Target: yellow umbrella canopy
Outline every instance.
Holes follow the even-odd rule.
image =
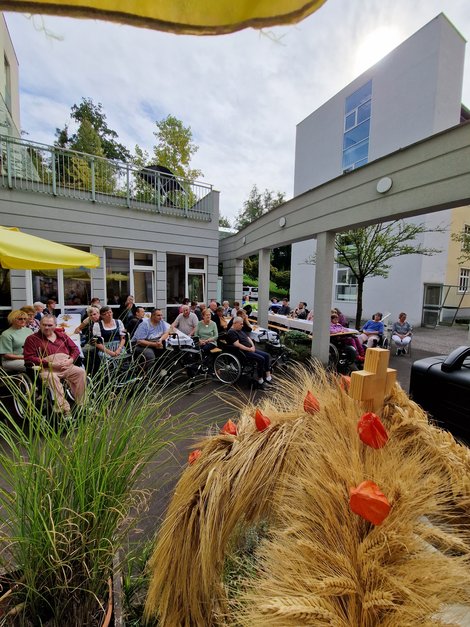
[[[99,267],[99,256],[41,238],[21,232],[17,228],[0,226],[0,264],[3,269],[29,269],[33,270],[79,268],[79,267],[94,268]]]
[[[249,27],[258,28],[295,23],[303,19],[318,9],[327,0],[69,0],[64,2],[57,0],[0,0],[0,9],[6,11],[18,11],[73,16],[71,17],[97,18],[181,34],[215,35],[229,33]]]

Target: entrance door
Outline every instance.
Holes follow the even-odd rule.
[[[442,294],[443,286],[436,284],[425,284],[424,287],[423,308],[422,313],[422,325],[429,327],[436,327],[439,322],[440,313],[442,305]]]

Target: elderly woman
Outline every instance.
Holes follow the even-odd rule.
[[[0,337],[0,353],[3,369],[7,372],[23,372],[25,368],[23,353],[23,347],[27,337],[33,333],[31,329],[27,328],[28,316],[23,310],[13,310],[8,316],[8,320],[10,327],[3,332]]]
[[[406,320],[408,314],[401,312],[398,317],[398,321],[393,323],[392,332],[392,340],[396,346],[396,355],[402,355],[406,354],[412,338],[412,327]]]
[[[211,312],[208,308],[204,310],[202,320],[198,323],[195,334],[199,339],[199,344],[203,351],[208,351],[216,347],[216,344],[218,336],[217,324],[211,320]]]
[[[97,350],[95,345],[93,331],[95,323],[99,323],[100,319],[100,308],[93,306],[89,306],[86,310],[87,316],[75,330],[74,333],[80,333],[81,341],[86,370],[91,374],[95,373],[98,367]]]
[[[100,320],[93,324],[93,336],[97,339],[95,345],[100,357],[115,358],[125,353],[126,332],[123,324],[120,319],[115,320],[113,317],[113,312],[112,308],[108,306],[103,306],[100,311]]]
[[[39,330],[39,321],[35,318],[36,312],[33,306],[26,305],[21,308],[21,311],[25,312],[28,316],[28,320],[26,326],[28,328],[35,332]]]

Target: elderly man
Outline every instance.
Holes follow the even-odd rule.
[[[265,383],[272,384],[270,358],[269,354],[256,348],[253,342],[242,329],[243,325],[243,318],[237,315],[233,320],[232,327],[228,332],[226,337],[227,343],[241,350],[247,358],[256,362],[257,370],[257,377],[258,383],[263,390]]]
[[[191,312],[190,305],[183,305],[180,313],[172,324],[171,326],[172,330],[177,329],[189,336],[193,336],[197,327],[199,320],[195,313]]]
[[[144,368],[147,370],[158,362],[162,358],[165,353],[165,340],[169,337],[171,330],[170,326],[167,322],[163,320],[163,315],[161,309],[154,309],[151,313],[150,318],[145,318],[137,328],[133,337],[133,341],[136,344],[134,352],[135,356],[140,358],[144,363]]]
[[[61,378],[69,383],[74,397],[77,404],[82,404],[85,396],[86,378],[86,373],[84,369],[73,364],[79,356],[79,349],[61,328],[56,328],[57,322],[55,316],[46,313],[40,320],[40,327],[38,332],[27,337],[24,346],[24,357],[26,365],[40,366],[39,375],[52,390],[55,401],[54,411],[61,411],[66,415],[70,415],[70,406],[65,396]]]

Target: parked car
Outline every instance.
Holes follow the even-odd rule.
[[[243,286],[243,297],[244,297],[248,296],[250,300],[254,300],[257,301],[258,299],[258,288],[256,287],[247,286]]]

